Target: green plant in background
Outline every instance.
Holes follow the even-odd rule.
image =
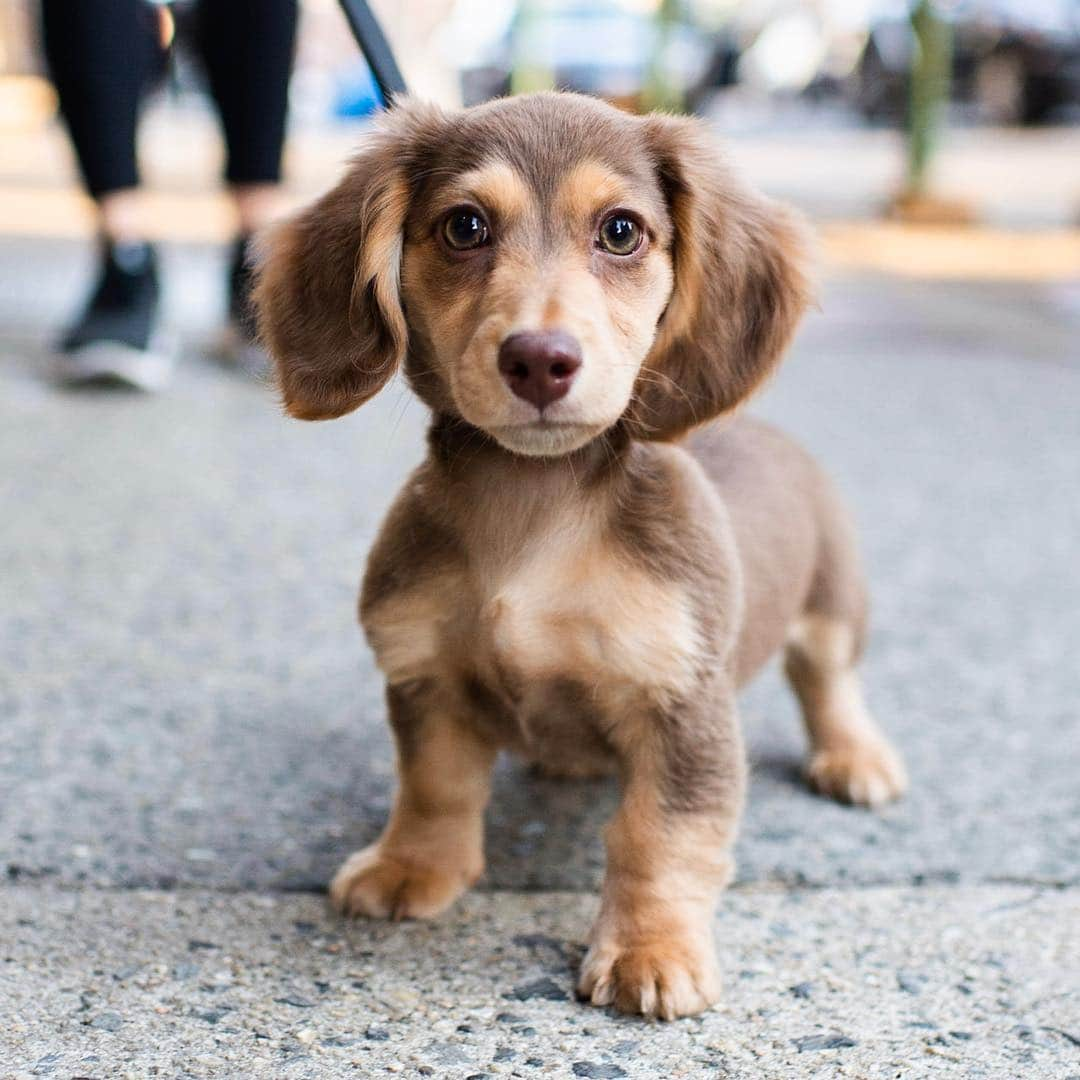
[[[654,40],[653,51],[645,84],[642,89],[641,102],[643,110],[659,109],[671,112],[685,112],[685,89],[678,80],[672,78],[667,54],[674,32],[679,21],[681,4],[680,0],[661,0],[656,16],[657,30]]]
[[[536,0],[520,0],[512,28],[513,54],[510,84],[511,93],[518,94],[553,89],[555,85],[554,74],[548,66],[537,61],[533,45],[534,31],[539,6]]]
[[[907,196],[919,196],[925,193],[930,162],[940,136],[944,110],[949,94],[952,58],[952,32],[950,24],[942,17],[933,0],[918,0],[911,14],[914,43],[910,80],[909,112],[907,134]]]

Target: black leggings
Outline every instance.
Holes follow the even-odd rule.
[[[41,0],[45,54],[88,192],[95,197],[137,185],[136,126],[142,97],[164,69],[166,55],[160,46],[157,9],[146,0]],[[289,81],[297,19],[297,0],[201,0],[194,15],[195,38],[222,121],[227,148],[226,181],[236,185],[278,182],[280,174]]]

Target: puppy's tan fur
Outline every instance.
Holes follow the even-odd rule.
[[[854,669],[865,633],[865,599],[852,530],[827,481],[806,455],[770,427],[745,419],[701,427],[740,404],[774,369],[809,298],[802,228],[790,213],[745,188],[694,121],[628,115],[574,95],[534,95],[454,114],[403,102],[381,122],[342,183],[281,232],[261,277],[257,300],[287,410],[307,420],[339,416],[368,400],[400,365],[433,414],[428,457],[399,494],[371,554],[360,600],[361,620],[387,681],[387,698],[401,783],[391,818],[379,841],[346,861],[331,886],[332,899],[347,914],[435,916],[483,872],[482,821],[495,751],[506,747],[558,773],[620,772],[624,800],[606,832],[608,860],[601,907],[581,974],[580,992],[594,1003],[668,1018],[698,1012],[717,999],[719,981],[710,928],[717,894],[727,881],[746,776],[734,694],[781,647],[812,743],[810,782],[835,798],[878,805],[904,790],[903,768],[864,707]],[[572,334],[584,359],[570,392],[542,413],[512,394],[495,366],[500,344],[512,333],[549,329]],[[441,241],[442,222],[463,204],[484,215],[491,242],[463,256]],[[616,257],[597,246],[599,224],[613,211],[633,213],[645,238],[636,254]]]

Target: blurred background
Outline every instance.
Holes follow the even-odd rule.
[[[375,5],[414,92],[451,104],[470,104],[510,92],[556,86],[603,96],[624,107],[684,109],[704,115],[734,144],[736,156],[757,182],[831,223],[855,218],[966,222],[1021,228],[1073,225],[1080,215],[1080,8],[1075,0],[690,0],[383,0]],[[56,98],[42,69],[34,0],[5,0],[0,15],[0,227],[6,233],[79,234],[89,220],[72,187],[72,157],[56,115]],[[297,200],[330,183],[378,96],[334,0],[304,0],[291,91],[286,182]],[[199,67],[184,49],[185,2],[172,5],[180,32],[163,85],[146,109],[140,146],[143,174],[163,213],[155,228],[178,238],[209,240],[226,232],[226,204],[212,194],[223,153]]]

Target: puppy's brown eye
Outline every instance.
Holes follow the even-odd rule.
[[[614,215],[604,221],[600,228],[597,241],[599,247],[611,254],[625,256],[633,254],[641,245],[642,231],[637,222],[628,216]]]
[[[447,244],[453,249],[463,251],[481,247],[488,242],[490,234],[488,224],[479,213],[471,209],[466,208],[452,211],[446,218],[443,225],[443,236]]]

